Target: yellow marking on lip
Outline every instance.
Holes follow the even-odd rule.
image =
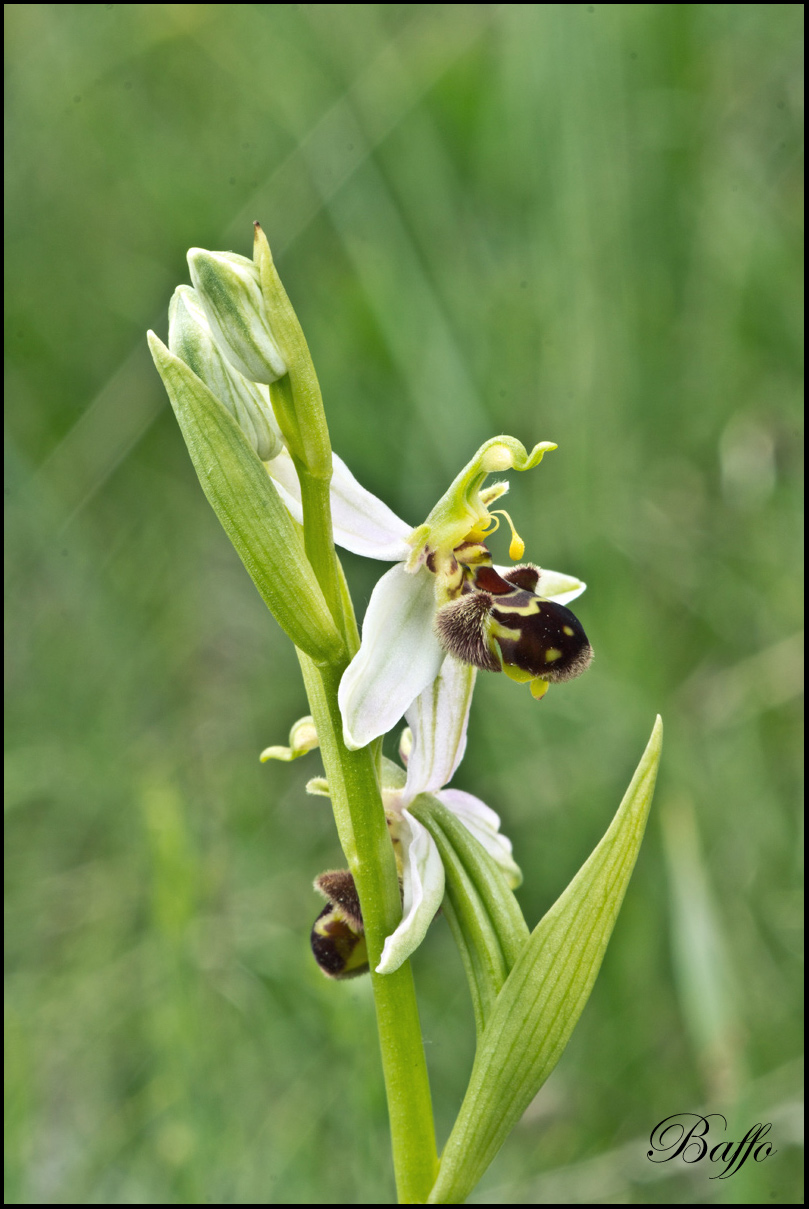
[[[565,625],[563,628],[563,631],[567,636],[572,637],[574,636],[574,630],[569,626]]]
[[[563,654],[563,652],[557,648],[549,648],[545,653],[544,659],[546,663],[554,662],[561,658]]]
[[[502,669],[505,674],[512,680],[517,683],[526,683],[535,679],[532,673],[513,665],[503,664]]]
[[[514,614],[518,616],[528,617],[541,612],[541,605],[538,597],[531,598],[523,604],[509,603],[508,598],[502,597],[495,597],[493,604],[493,609],[504,614]]]
[[[520,627],[510,627],[492,618],[488,624],[489,633],[492,638],[502,637],[507,640],[515,641],[515,635],[519,636],[521,632]]]

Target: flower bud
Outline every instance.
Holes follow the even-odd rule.
[[[216,342],[232,365],[247,378],[254,382],[269,384],[284,376],[288,368],[279,350],[271,328],[259,279],[259,270],[251,260],[233,253],[214,252],[192,247],[187,256],[191,277]]]
[[[169,349],[188,365],[232,415],[262,461],[271,460],[282,451],[283,445],[269,401],[267,388],[249,380],[231,366],[214,339],[205,314],[197,295],[191,287],[180,285],[175,291],[169,307]]]
[[[311,932],[311,948],[321,971],[328,977],[335,979],[347,979],[368,972],[369,966],[361,909],[353,877],[348,870],[337,870],[318,875],[313,887],[329,901],[317,918]]]
[[[264,763],[271,759],[275,759],[288,762],[299,758],[319,746],[319,741],[313,718],[309,716],[304,716],[296,721],[291,728],[289,738],[289,747],[279,746],[269,746],[261,752],[260,761]]]

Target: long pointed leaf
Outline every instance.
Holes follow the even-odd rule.
[[[652,797],[661,748],[662,724],[659,717],[638,768],[608,831],[574,879],[537,926],[501,990],[479,1045],[466,1096],[442,1157],[439,1174],[428,1203],[461,1203],[477,1183],[507,1136],[558,1061],[591,992],[639,850]]]

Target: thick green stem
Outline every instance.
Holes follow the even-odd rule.
[[[362,910],[370,965],[390,1122],[393,1159],[399,1204],[425,1203],[439,1171],[430,1091],[411,967],[407,962],[392,974],[380,975],[375,972],[386,939],[401,922],[401,897],[394,853],[388,830],[378,782],[378,744],[351,752],[344,743],[338,696],[339,683],[351,655],[357,649],[358,637],[352,607],[333,546],[328,485],[312,477],[297,463],[303,501],[306,551],[327,601],[346,640],[349,656],[325,665],[317,665],[302,652],[298,652],[310,706],[317,730],[340,842],[356,884]]]
[[[298,476],[301,491],[305,551],[335,621],[348,641],[351,625],[345,622],[353,616],[353,610],[344,588],[334,545],[330,501],[330,486],[332,470],[330,447],[326,458],[321,454],[314,460],[307,455],[306,433],[301,427],[296,399],[302,388],[293,384],[292,375],[288,374],[270,385],[270,397],[275,415],[283,433]],[[328,447],[328,433],[325,429],[323,439]]]
[[[333,540],[330,501],[330,481],[313,477],[308,472],[304,464],[296,461],[295,463],[301,489],[303,511],[305,551],[333,617],[344,638],[349,639],[345,622],[344,603],[337,558]]]
[[[339,836],[359,893],[372,972],[379,961],[384,941],[401,920],[401,900],[396,866],[377,779],[376,762],[371,747],[349,752],[343,741],[337,692],[344,665],[317,666],[306,656],[299,652],[305,683],[318,734]],[[408,962],[390,975],[371,973],[390,1120],[393,1157],[399,1203],[425,1203],[436,1177],[438,1167],[430,1092],[412,973]]]

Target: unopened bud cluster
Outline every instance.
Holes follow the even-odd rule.
[[[203,305],[204,297],[189,286],[179,285],[175,291],[169,307],[169,349],[188,365],[227,409],[245,434],[261,460],[266,461],[278,456],[284,446],[272,412],[267,386],[248,378],[222,350],[228,347],[215,338],[208,317],[209,309]]]

